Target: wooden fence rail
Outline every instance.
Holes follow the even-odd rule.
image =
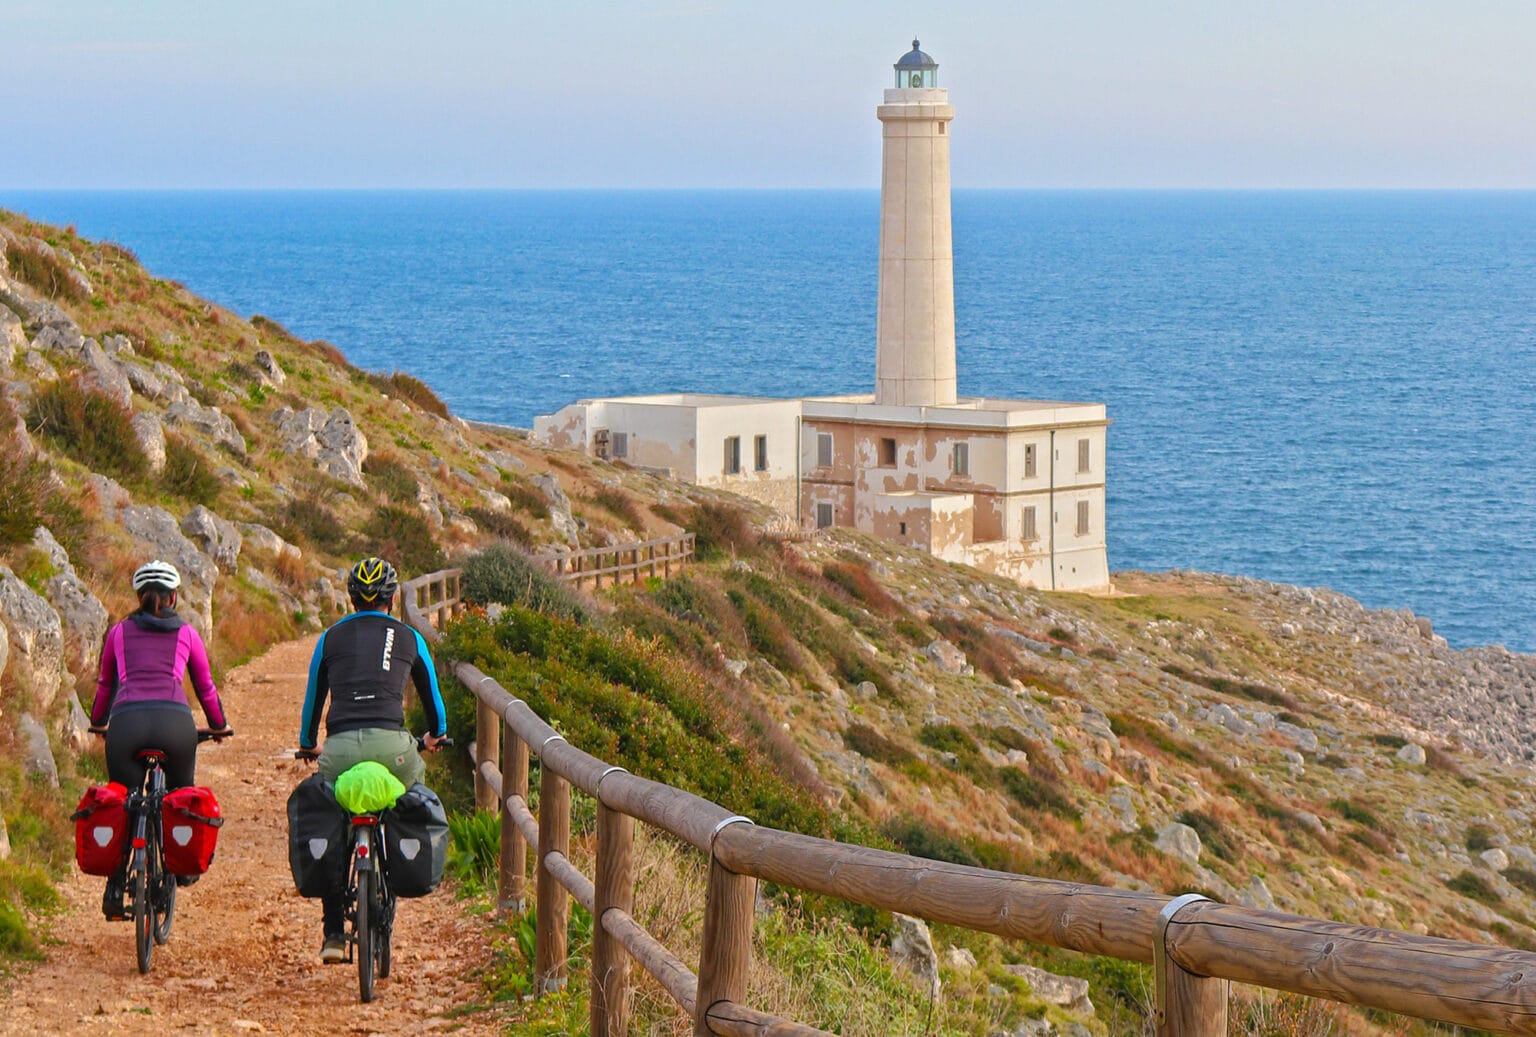
[[[621,582],[640,582],[648,576],[665,578],[683,569],[695,555],[695,533],[686,532],[677,536],[634,543],[569,551],[550,552],[537,556],[561,580],[577,586],[596,588]]]
[[[754,881],[764,881],[966,928],[1154,966],[1156,1034],[1213,1037],[1226,1031],[1228,982],[1235,981],[1501,1033],[1536,1034],[1536,954],[1223,904],[1192,895],[1178,897],[994,872],[764,828],[698,796],[627,773],[570,745],[527,706],[471,664],[459,662],[451,670],[479,699],[475,761],[477,806],[500,810],[502,839],[499,903],[516,910],[526,904],[526,850],[535,852],[537,914],[535,972],[539,991],[556,990],[565,983],[565,931],[570,896],[592,910],[595,925],[590,1020],[592,1037],[616,1037],[626,1030],[631,961],[646,970],[693,1019],[695,1035],[816,1035],[824,1032],[743,1005],[751,942]],[[696,976],[633,919],[633,822],[650,824],[699,849],[709,860],[703,947]],[[406,583],[405,618],[428,638],[458,610],[456,569]],[[592,795],[599,803],[595,880],[580,874],[568,859],[570,788]],[[540,759],[540,814],[536,820],[527,807],[529,754]]]

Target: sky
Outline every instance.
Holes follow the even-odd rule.
[[[956,107],[951,163],[956,188],[1536,188],[1536,4],[1526,0],[1027,0],[948,3],[856,0],[497,0],[325,0],[0,0],[0,188],[878,188],[880,130],[873,114],[894,62],[919,35]]]

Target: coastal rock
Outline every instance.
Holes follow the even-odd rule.
[[[970,672],[971,668],[963,651],[947,640],[941,638],[930,643],[923,649],[923,654],[943,672],[958,675]]]
[[[172,425],[183,425],[211,439],[227,448],[237,456],[244,457],[247,451],[247,444],[231,419],[216,406],[204,407],[189,396],[171,405],[165,413],[165,423]]]
[[[46,712],[55,700],[65,673],[63,629],[59,616],[42,596],[38,595],[7,567],[0,565],[0,621],[7,629],[9,637],[11,677],[31,692],[33,703],[39,711]]]
[[[90,672],[98,661],[98,654],[109,623],[108,611],[86,584],[71,570],[52,575],[43,587],[46,599],[58,617],[65,643],[65,657],[68,667],[77,673]]]
[[[1080,978],[1062,976],[1025,964],[1010,964],[1002,966],[1005,971],[1024,980],[1030,987],[1032,993],[1037,999],[1079,1015],[1093,1015],[1095,1010],[1090,998],[1088,981]]]
[[[122,365],[116,361],[93,339],[85,339],[78,355],[85,365],[85,371],[81,382],[111,399],[124,409],[131,405],[133,389]]]
[[[1399,749],[1395,755],[1398,760],[1412,766],[1421,766],[1425,764],[1427,757],[1425,749],[1420,745],[1410,742]]]
[[[274,414],[284,452],[305,456],[314,461],[320,470],[342,482],[361,488],[367,488],[361,467],[368,454],[367,440],[345,408],[339,407],[328,413],[316,407],[294,412],[284,407]]]
[[[1479,854],[1478,859],[1489,869],[1496,872],[1502,872],[1510,868],[1510,859],[1504,850],[1499,848],[1490,848]]]
[[[116,513],[123,531],[143,545],[145,558],[158,558],[175,565],[182,575],[183,585],[180,592],[181,614],[195,626],[205,642],[211,643],[213,631],[212,597],[218,571],[214,562],[181,533],[178,523],[173,516],[160,508],[149,506],[125,506]]]
[[[155,414],[148,412],[141,412],[134,415],[131,425],[136,439],[148,459],[150,471],[155,474],[163,472],[167,461],[165,433],[160,420]]]
[[[1198,867],[1201,850],[1201,841],[1197,832],[1190,826],[1177,822],[1169,822],[1159,830],[1155,844],[1157,849],[1194,867]]]
[[[263,383],[273,386],[282,386],[286,380],[286,374],[272,354],[266,350],[258,350],[253,357],[254,366],[258,372],[258,376]]]
[[[295,558],[302,557],[302,551],[296,546],[288,543],[279,535],[264,525],[253,523],[244,523],[239,528],[244,538],[245,545],[253,550],[274,555],[287,554]]]
[[[894,963],[914,975],[930,997],[937,998],[941,988],[937,958],[928,926],[920,919],[893,912],[893,930],[890,946],[890,953]]]
[[[222,518],[203,505],[199,505],[181,519],[180,529],[202,552],[212,558],[219,568],[227,572],[236,572],[243,537],[234,524]]]
[[[105,336],[102,340],[102,347],[111,356],[119,359],[125,356],[135,356],[136,352],[130,339],[126,335],[117,334]]]
[[[26,349],[27,343],[25,332],[20,318],[6,306],[0,304],[0,367],[9,367],[17,353]]]
[[[121,362],[121,369],[134,392],[148,399],[161,402],[173,402],[186,396],[184,388],[177,386],[178,391],[174,394],[167,389],[169,384],[149,369],[132,362]]]
[[[532,477],[531,481],[549,503],[549,519],[556,532],[568,543],[574,545],[578,542],[578,529],[572,513],[569,499],[552,473],[542,473]]]
[[[58,769],[45,728],[28,712],[22,712],[17,731],[22,737],[25,747],[22,763],[24,772],[30,776],[38,776],[53,788],[59,788]]]
[[[89,730],[89,717],[80,704],[78,697],[72,690],[65,695],[68,709],[64,732],[66,741],[72,751],[77,754],[84,752],[90,747],[92,736]]]

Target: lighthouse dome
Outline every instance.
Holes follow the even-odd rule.
[[[921,51],[919,40],[913,39],[911,50],[903,55],[894,65],[896,76],[896,87],[901,88],[931,88],[937,86],[937,64],[931,56]]]

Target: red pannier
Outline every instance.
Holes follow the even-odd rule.
[[[191,786],[177,789],[165,794],[162,805],[163,852],[167,871],[175,875],[199,875],[207,871],[215,852],[218,830],[224,822],[219,805],[212,791],[208,787]]]
[[[106,785],[87,787],[74,813],[77,862],[83,873],[100,876],[112,876],[122,864],[128,840],[127,789],[122,784],[113,782]]]

